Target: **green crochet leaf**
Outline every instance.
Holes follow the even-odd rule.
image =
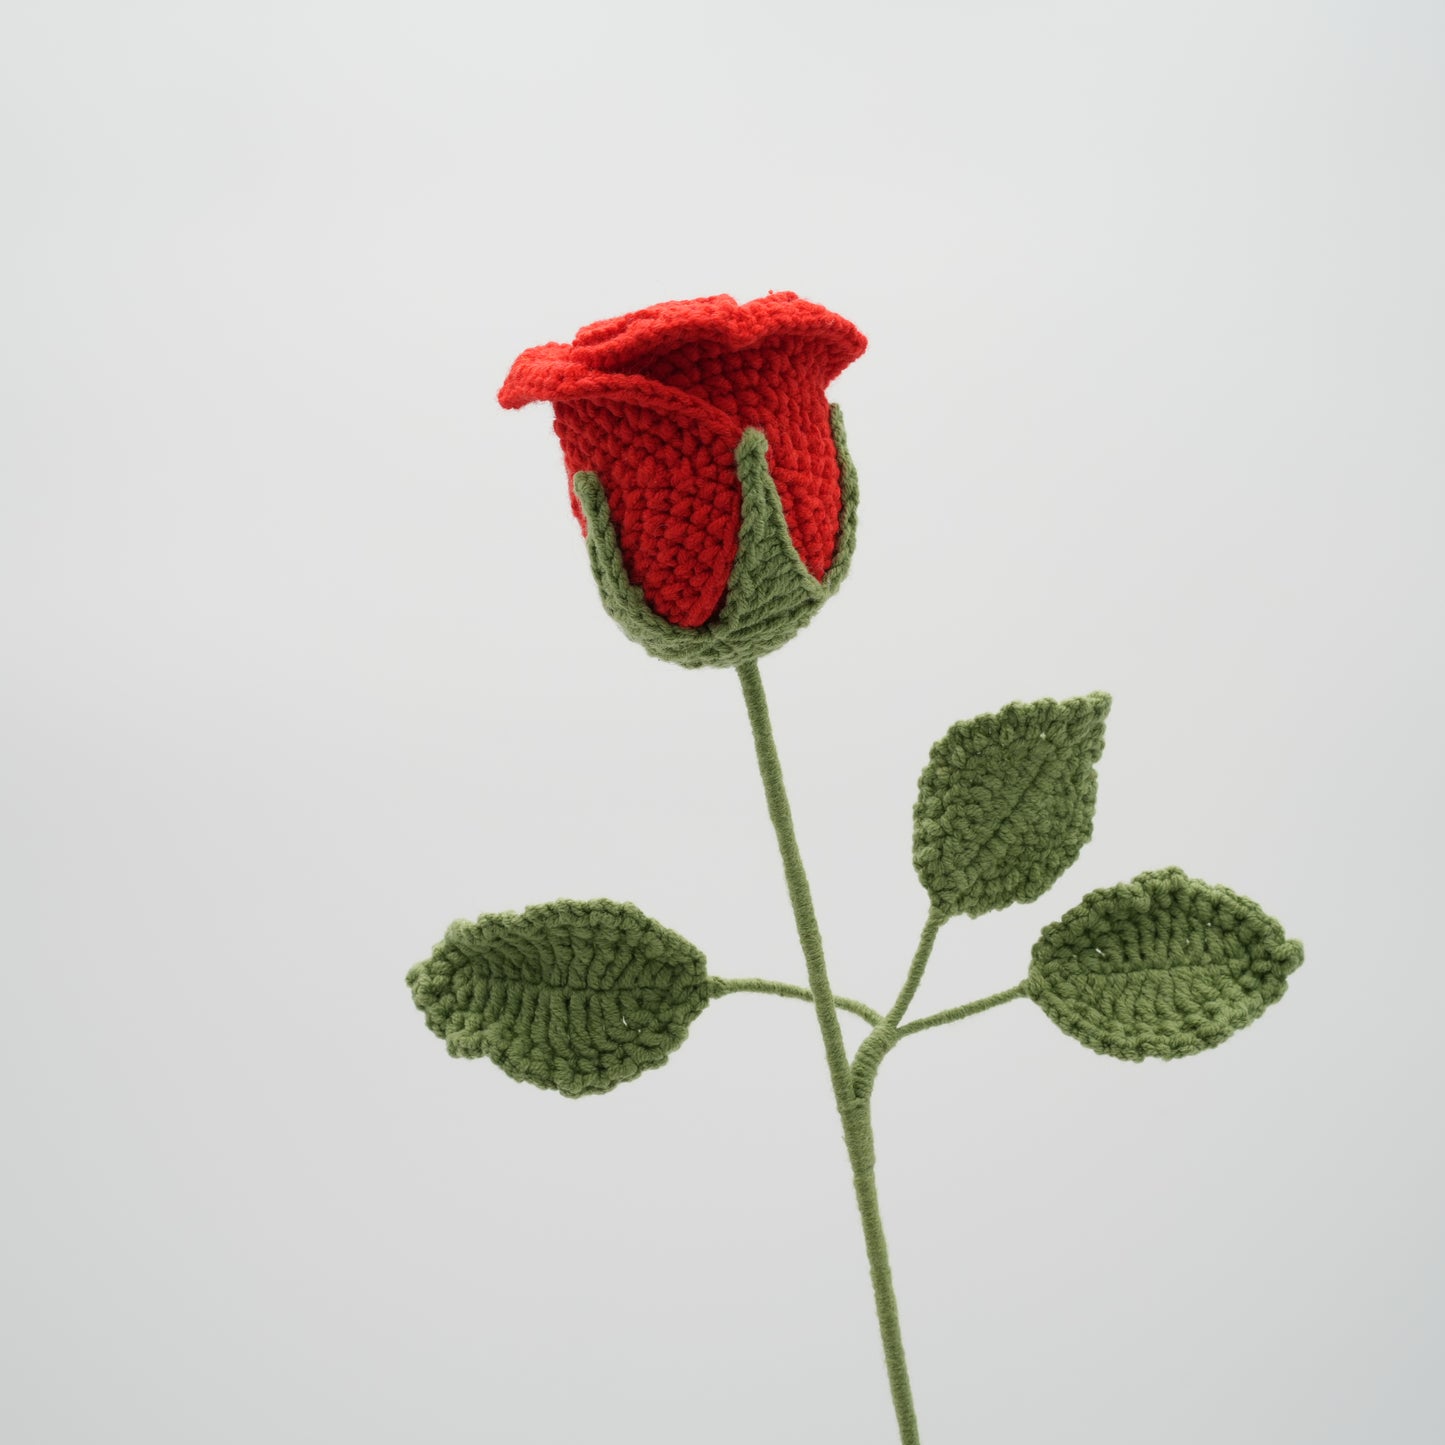
[[[1303,962],[1303,944],[1286,938],[1282,926],[1255,903],[1223,887],[1207,885],[1172,867],[1088,894],[1081,903],[1043,931],[1034,948],[1026,991],[1060,1028],[1095,1051],[1123,1059],[1178,1058],[1214,1047],[1254,1020],[1286,991],[1286,978]]]
[[[920,781],[914,813],[914,866],[935,908],[948,916],[974,916],[1040,897],[1076,859],[1092,832],[1097,782],[1095,767],[1104,746],[1104,723],[1112,699],[1098,692],[1062,702],[1046,699],[1028,704],[1013,703],[998,712],[955,724],[933,747]]]
[[[446,1042],[449,1055],[464,1058],[488,1057],[515,1079],[576,1096],[604,1092],[650,1068],[660,1067],[687,1036],[688,1028],[710,999],[704,957],[693,945],[626,902],[564,900],[453,923],[429,959],[411,968],[406,979],[431,1031]]]
[[[777,649],[793,637],[837,589],[848,571],[856,539],[858,478],[847,448],[840,408],[832,404],[829,415],[839,463],[842,498],[835,556],[822,581],[814,578],[795,550],[766,457],[768,441],[758,428],[746,429],[734,455],[742,495],[738,550],[724,602],[716,617],[699,628],[683,628],[658,615],[628,576],[603,486],[594,472],[577,472],[572,484],[587,523],[587,543],[593,574],[606,610],[627,635],[655,657],[689,667],[735,667]]]

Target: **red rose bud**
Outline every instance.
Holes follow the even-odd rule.
[[[603,604],[625,632],[654,655],[687,666],[736,666],[782,646],[840,585],[852,556],[856,516],[856,474],[848,457],[840,410],[826,401],[825,387],[866,348],[866,340],[850,322],[790,292],[775,292],[740,306],[729,295],[666,303],[582,328],[572,343],[532,347],[517,358],[498,396],[504,408],[551,401],[572,489],[572,506],[582,526]]]

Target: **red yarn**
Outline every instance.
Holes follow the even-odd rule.
[[[722,605],[736,554],[741,494],[732,456],[746,426],[762,429],[769,443],[768,460],[794,544],[807,567],[821,581],[833,560],[841,505],[840,474],[824,389],[867,345],[851,322],[790,292],[776,292],[742,305],[725,295],[665,303],[581,328],[572,344],[551,343],[529,349],[516,359],[498,397],[504,408],[551,401],[569,478],[578,471],[595,472],[605,492],[628,574],[658,614],[680,626],[701,627]],[[583,519],[574,493],[573,513]]]

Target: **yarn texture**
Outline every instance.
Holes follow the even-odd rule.
[[[742,305],[724,295],[667,303],[581,328],[573,342],[532,347],[517,358],[498,396],[504,408],[550,401],[572,488],[572,507],[588,538],[600,523],[608,534],[591,549],[594,570],[610,579],[602,600],[626,631],[664,660],[731,667],[787,641],[840,582],[851,550],[857,483],[824,389],[867,345],[853,324],[792,292],[775,292]],[[773,493],[789,545],[785,552],[747,520],[749,480],[742,469],[762,456],[750,433],[766,437],[766,491]],[[717,636],[689,651],[653,622],[638,621],[639,611],[682,632],[717,622],[733,642],[723,647]],[[739,557],[750,536],[766,558]],[[738,651],[745,635],[753,651]],[[754,598],[761,615],[747,614]]]
[[[914,813],[914,866],[935,908],[947,916],[978,915],[1042,896],[1075,861],[1091,836],[1097,788],[1095,766],[1102,753],[1110,696],[1099,691],[1084,697],[1010,704],[999,711],[956,724],[934,746],[920,782]]]
[[[1039,899],[1077,859],[1092,835],[1109,694],[1020,702],[955,724],[933,745],[914,800],[912,858],[929,906],[891,1007],[835,994],[758,659],[790,640],[840,586],[855,552],[858,488],[839,410],[824,389],[867,345],[852,323],[787,291],[740,305],[727,295],[661,304],[580,329],[572,343],[537,346],[519,355],[498,397],[506,408],[549,401],[594,579],[605,608],[627,637],[664,662],[736,669],[807,984],[751,976],[755,960],[772,952],[767,939],[744,940],[745,977],[710,977],[701,951],[627,902],[564,900],[453,923],[429,957],[405,975],[415,1004],[453,1058],[488,1058],[512,1078],[572,1097],[603,1093],[667,1062],[711,999],[752,995],[805,1002],[814,1014],[849,1166],[900,1445],[922,1445],[878,1188],[873,1101],[883,1066],[898,1046],[1027,998],[1062,1030],[1097,1052],[1128,1060],[1181,1058],[1217,1046],[1280,999],[1304,949],[1252,900],[1169,867],[1090,893],[1038,936],[1024,980],[922,1017],[909,1018],[940,934],[948,922]],[[598,1420],[597,1438],[626,1438],[627,1423]],[[712,862],[696,862],[694,883],[716,884]],[[690,836],[683,818],[667,840]],[[851,1044],[843,1025],[867,1034]]]
[[[710,999],[705,958],[692,944],[626,902],[561,900],[511,913],[496,913],[453,923],[430,957],[407,972],[407,982],[430,1030],[446,1042],[448,1054],[461,1058],[489,1058],[513,1078],[572,1096],[601,1093],[665,1062]]]
[[[1303,944],[1286,938],[1282,926],[1252,901],[1226,888],[1195,880],[1176,867],[1141,874],[1132,881],[1092,892],[1058,921],[1045,928],[1033,950],[1027,992],[1061,1029],[1097,1052],[1126,1060],[1175,1059],[1213,1048],[1256,1019],[1286,992],[1287,978],[1303,962]]]
[[[735,452],[735,467],[741,491],[741,517],[736,556],[723,606],[717,616],[697,629],[671,625],[651,608],[642,589],[630,581],[604,489],[595,473],[580,472],[574,480],[574,491],[584,512],[592,571],[605,608],[625,633],[655,657],[689,667],[710,666],[737,667],[779,647],[797,633],[841,584],[851,560],[856,534],[857,476],[848,454],[840,409],[832,406],[830,420],[841,469],[841,507],[834,559],[821,582],[812,576],[794,546],[767,459],[768,443],[762,431],[748,427]]]

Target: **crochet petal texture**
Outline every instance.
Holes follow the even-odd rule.
[[[1125,1060],[1174,1059],[1213,1048],[1256,1019],[1286,992],[1287,978],[1303,962],[1303,944],[1285,937],[1282,926],[1252,901],[1229,890],[1193,879],[1176,867],[1138,875],[1133,881],[1092,892],[1058,921],[1045,928],[1034,948],[1026,991],[1062,1030],[1097,1052]]]
[[[571,502],[590,544],[599,524],[610,533],[600,541],[604,571],[622,585],[603,588],[603,602],[625,632],[660,657],[689,665],[734,666],[786,642],[812,615],[846,573],[856,520],[856,476],[843,443],[841,418],[824,389],[867,345],[852,323],[790,292],[777,292],[741,306],[728,295],[666,303],[582,328],[571,344],[550,343],[519,355],[498,397],[504,407],[551,401],[573,494]],[[747,537],[761,542],[760,529],[745,522],[749,480],[743,468],[760,455],[751,433],[765,437],[767,490],[773,491],[786,549],[770,540],[765,550],[776,561],[774,583],[794,570],[826,591],[768,586],[754,603],[761,614],[740,625],[738,601],[731,607],[727,646],[715,635],[691,648],[636,617],[639,607],[676,631],[703,629],[719,621],[733,593],[754,590],[761,563],[739,556]]]
[[[587,539],[594,578],[607,611],[627,635],[659,659],[691,667],[710,666],[734,667],[778,648],[805,626],[841,583],[851,561],[856,530],[857,476],[849,459],[840,411],[834,406],[831,419],[843,477],[837,554],[823,581],[813,578],[794,547],[768,461],[768,441],[762,432],[749,427],[736,449],[735,462],[741,498],[738,540],[725,598],[719,613],[697,629],[681,629],[667,622],[653,609],[643,589],[631,581],[605,492],[596,473],[578,472],[573,484],[587,523]]]
[[[406,980],[430,1030],[444,1040],[453,1058],[489,1058],[513,1078],[574,1097],[605,1092],[665,1062],[709,1000],[705,958],[692,944],[626,902],[565,900],[453,923],[430,957],[410,970]]]

